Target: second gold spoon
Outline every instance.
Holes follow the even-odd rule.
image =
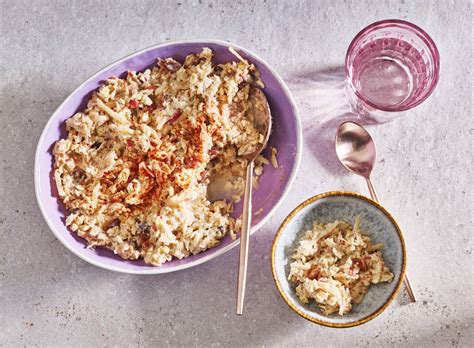
[[[344,167],[350,171],[365,178],[367,183],[371,198],[376,201],[380,202],[371,181],[370,176],[376,160],[376,149],[374,141],[368,132],[361,126],[353,122],[344,122],[339,127],[337,132],[335,145],[337,156]],[[416,302],[416,299],[407,276],[405,276],[404,283],[408,294],[412,302]]]

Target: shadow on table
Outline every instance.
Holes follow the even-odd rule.
[[[346,98],[346,84],[344,67],[340,66],[321,70],[300,72],[289,77],[287,82],[294,96],[298,106],[302,120],[303,132],[305,143],[310,148],[310,152],[322,166],[326,168],[332,175],[339,175],[346,172],[337,159],[336,153],[334,147],[335,137],[337,128],[342,122],[349,121],[353,121],[363,124],[373,123],[353,113]]]

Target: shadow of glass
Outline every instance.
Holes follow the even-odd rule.
[[[310,152],[322,166],[328,170],[332,175],[340,175],[347,172],[337,160],[337,158],[334,146],[336,130],[340,124],[346,121],[354,121],[360,124],[367,124],[374,123],[374,121],[358,115],[351,111],[351,107],[346,94],[346,82],[344,69],[343,65],[323,70],[307,71],[291,76],[287,81],[298,105],[302,119],[303,133],[306,146],[310,147]]]
[[[318,124],[323,123],[345,114],[350,113],[350,105],[346,102],[345,89],[346,85],[344,71],[344,67],[337,67],[319,71],[308,71],[299,73],[289,78],[288,82],[300,109],[304,128],[317,126]]]

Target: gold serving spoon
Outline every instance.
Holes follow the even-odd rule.
[[[252,200],[253,175],[254,161],[265,148],[268,142],[272,126],[272,122],[270,108],[266,97],[262,90],[256,87],[251,87],[249,94],[249,108],[246,114],[247,119],[252,122],[258,133],[263,135],[263,140],[253,152],[242,156],[248,160],[248,165],[246,171],[246,176],[242,216],[242,226],[240,238],[240,249],[237,300],[237,314],[241,315],[243,312],[243,305],[245,292],[247,271],[250,229],[251,230],[252,209],[251,198]],[[211,177],[207,189],[207,196],[210,201],[221,200],[230,200],[238,193],[231,183],[232,179],[232,173],[228,172],[222,172]]]
[[[376,201],[380,202],[371,181],[370,176],[375,164],[376,158],[376,149],[374,141],[368,132],[361,126],[356,123],[348,121],[341,124],[337,131],[335,145],[337,156],[344,167],[350,171],[365,178],[367,183],[371,198]],[[407,292],[412,302],[416,302],[416,299],[407,276],[405,274],[404,282]]]
[[[240,249],[239,264],[238,281],[237,304],[237,314],[240,315],[243,313],[243,305],[245,293],[248,260],[249,240],[252,216],[252,189],[254,161],[265,148],[268,142],[272,126],[272,122],[270,108],[266,97],[262,90],[252,86],[249,93],[249,108],[247,112],[247,117],[254,125],[257,131],[264,136],[263,140],[253,152],[244,156],[248,160],[248,164],[246,172],[246,177],[244,195],[242,218],[242,227],[240,239]]]

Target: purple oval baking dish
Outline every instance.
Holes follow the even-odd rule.
[[[55,185],[52,175],[53,154],[51,150],[55,141],[65,136],[64,121],[84,108],[92,92],[97,89],[101,82],[111,76],[121,76],[129,70],[141,71],[154,65],[157,58],[172,57],[181,61],[190,53],[198,53],[206,46],[214,51],[214,62],[219,63],[235,60],[235,56],[228,50],[230,46],[237,50],[244,58],[256,65],[266,86],[264,90],[271,108],[273,119],[273,131],[268,145],[277,147],[280,167],[275,170],[271,165],[266,167],[258,188],[254,190],[253,201],[253,211],[262,210],[261,214],[253,218],[252,234],[263,225],[282,202],[295,178],[301,157],[302,145],[302,133],[299,115],[294,100],[282,78],[264,61],[252,52],[233,44],[215,40],[202,41],[181,41],[169,42],[150,47],[132,54],[115,62],[96,73],[72,92],[53,114],[45,126],[37,146],[34,171],[36,196],[43,216],[55,236],[72,252],[89,263],[110,270],[135,274],[155,274],[171,272],[195,266],[223,254],[238,244],[238,240],[234,241],[229,237],[224,238],[219,246],[181,260],[174,259],[160,267],[148,265],[141,261],[130,261],[122,259],[111,251],[104,249],[87,249],[85,241],[66,228],[64,222],[66,211],[58,199]],[[235,214],[240,215],[241,205],[236,205]]]

